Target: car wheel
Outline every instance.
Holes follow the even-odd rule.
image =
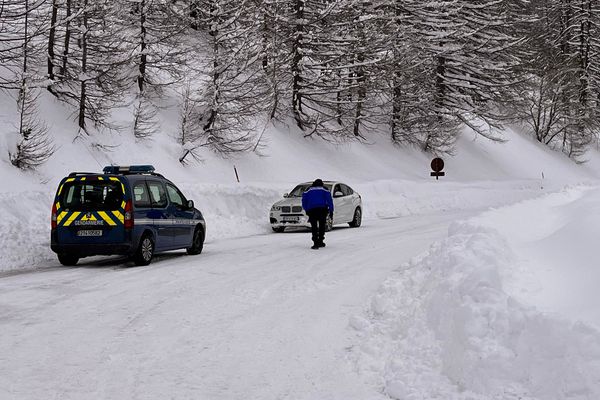
[[[192,246],[186,249],[187,250],[187,254],[192,255],[197,255],[201,253],[203,249],[204,237],[204,233],[201,227],[197,226],[194,232],[193,240],[192,242]]]
[[[325,229],[327,232],[332,230],[333,228],[333,219],[330,214],[329,216],[328,214],[326,221],[326,229]]]
[[[272,230],[277,233],[283,233],[285,231],[285,227],[272,227]]]
[[[353,219],[349,224],[350,227],[359,227],[361,226],[362,218],[362,213],[360,208],[358,207],[357,207],[354,213],[354,215]]]
[[[136,265],[141,266],[149,265],[153,257],[154,253],[154,241],[150,234],[144,234],[141,239],[137,249],[133,257],[133,260]]]
[[[60,263],[65,266],[74,266],[78,263],[79,257],[62,253],[57,255]]]

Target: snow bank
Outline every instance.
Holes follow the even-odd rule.
[[[553,183],[542,189],[539,181],[532,180],[512,181],[477,181],[466,183],[436,181],[379,180],[374,182],[355,185],[355,189],[361,193],[365,207],[364,214],[367,218],[393,218],[414,215],[432,214],[437,212],[463,210],[475,211],[510,204],[541,195],[550,190],[559,190],[559,183]]]
[[[511,203],[543,194],[536,182],[483,182],[470,184],[433,182],[423,183],[408,181],[383,180],[354,185],[355,189],[362,194],[365,220],[380,218],[391,218],[455,210],[485,210],[491,206]],[[196,207],[202,211],[207,222],[207,244],[219,239],[271,233],[268,216],[271,205],[292,189],[294,184],[197,184],[186,183],[178,185],[189,199],[194,200]],[[47,191],[25,191],[17,193],[0,193],[0,208],[7,217],[0,219],[0,271],[37,268],[43,264],[47,266],[57,265],[57,261],[49,247],[50,225],[50,212],[55,189],[49,187]]]
[[[429,252],[404,266],[384,283],[374,297],[366,315],[351,318],[351,326],[358,332],[359,344],[353,354],[358,371],[392,398],[400,400],[433,399],[529,400],[600,399],[600,333],[586,324],[569,322],[552,315],[544,314],[516,300],[505,292],[500,272],[515,261],[515,254],[504,237],[495,230],[472,223],[464,222],[452,224],[447,239],[432,246]]]
[[[600,236],[600,187],[571,187],[542,197],[536,200],[523,201],[516,205],[486,212],[474,219],[476,223],[498,229],[503,236],[507,237],[518,256],[515,263],[503,273],[503,278],[508,291],[512,296],[545,312],[556,313],[574,322],[581,320],[600,329],[600,294],[598,290],[600,279],[598,240]]]
[[[32,191],[18,194],[8,193],[0,193],[0,209],[2,213],[0,220],[0,271],[12,270],[23,267],[35,267],[55,257],[50,248],[50,217],[53,194],[37,191]]]

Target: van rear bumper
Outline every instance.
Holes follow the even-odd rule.
[[[51,243],[51,249],[56,253],[63,253],[80,257],[84,257],[98,255],[129,255],[133,253],[133,245],[125,243],[115,244],[63,244]]]
[[[99,255],[129,255],[134,253],[136,247],[132,240],[115,243],[59,243],[58,236],[56,230],[52,230],[51,235],[51,250],[56,253],[68,254],[79,257],[83,257]],[[125,236],[132,237],[129,234]]]

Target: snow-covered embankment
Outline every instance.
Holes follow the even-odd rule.
[[[452,182],[419,182],[403,180],[379,180],[352,185],[363,197],[364,219],[389,218],[457,210],[483,210],[493,206],[498,206],[537,196],[543,193],[537,181],[487,182],[462,183]],[[285,192],[289,192],[295,184],[208,184],[184,183],[179,185],[188,198],[193,199],[197,208],[202,211],[207,221],[207,244],[219,239],[269,233],[268,213],[271,206]],[[57,264],[56,258],[50,249],[50,212],[55,187],[46,191],[0,192],[0,208],[6,216],[0,220],[0,271],[22,270]]]
[[[488,212],[470,221],[454,223],[450,228],[448,238],[433,245],[428,253],[403,266],[380,287],[365,316],[355,316],[350,324],[358,333],[358,346],[353,355],[357,368],[368,380],[394,399],[408,400],[417,399],[528,399],[551,400],[600,398],[600,321],[592,318],[569,318],[560,308],[552,309],[539,300],[553,297],[541,284],[539,293],[532,295],[522,286],[524,274],[530,282],[541,282],[549,275],[560,274],[559,264],[549,272],[544,261],[542,248],[550,255],[567,252],[586,244],[590,247],[600,231],[600,223],[581,223],[568,209],[581,217],[581,203],[600,204],[600,190],[592,191],[586,202],[580,198],[584,189],[571,189],[536,200],[525,201],[514,206]],[[566,287],[562,287],[577,304],[582,298],[595,309],[600,303],[600,296],[590,291],[582,293],[579,287]],[[575,264],[561,265],[563,271],[571,269],[579,284],[586,279],[577,260],[590,262],[590,254],[572,258]],[[591,214],[586,219],[599,222],[600,215]],[[582,233],[569,227],[590,228]],[[522,271],[523,262],[533,270]]]

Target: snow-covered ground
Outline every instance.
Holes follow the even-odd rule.
[[[430,250],[400,267],[379,289],[366,312],[353,317],[350,322],[360,338],[353,356],[356,368],[373,386],[395,399],[600,399],[600,323],[596,240],[600,229],[600,187],[574,188],[484,213],[467,221],[453,223],[445,240],[435,243]]]
[[[202,152],[203,162],[182,166],[176,161],[180,151],[169,131],[135,147],[126,134],[73,139],[70,123],[56,120],[58,152],[39,172],[24,174],[7,165],[4,151],[0,156],[0,212],[0,399],[352,399],[597,400],[600,396],[600,296],[594,287],[598,279],[595,242],[600,234],[600,156],[591,151],[589,164],[578,165],[509,130],[506,143],[490,143],[465,132],[453,157],[445,157],[447,176],[436,182],[429,175],[429,156],[410,150],[393,148],[384,137],[375,138],[370,145],[350,144],[334,146],[278,126],[265,131],[265,149],[229,160]],[[71,170],[97,171],[109,163],[152,163],[183,190],[205,214],[209,231],[204,253],[194,257],[177,253],[160,256],[150,267],[134,268],[120,258],[83,259],[77,268],[61,268],[49,248],[50,207],[57,182]],[[306,230],[273,235],[268,224],[268,207],[296,183],[316,178],[344,180],[362,195],[365,209],[364,225],[357,229],[340,227],[326,235],[327,248],[312,252]],[[90,140],[113,146],[108,153],[89,149]],[[234,164],[242,181],[235,182]]]

